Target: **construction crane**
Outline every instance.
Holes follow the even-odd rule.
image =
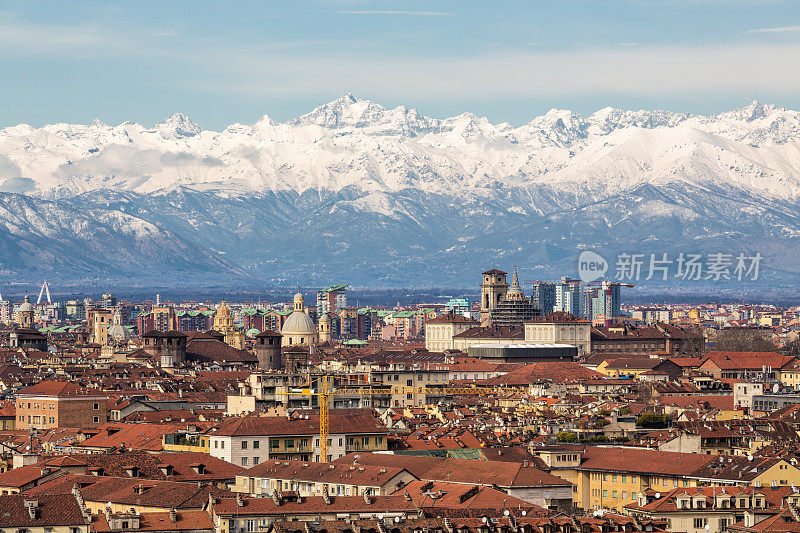
[[[320,428],[319,432],[320,444],[320,462],[326,462],[328,455],[328,439],[330,423],[328,402],[331,396],[349,396],[356,395],[365,396],[401,394],[434,394],[438,396],[476,395],[483,396],[491,394],[513,394],[517,393],[528,394],[529,390],[523,387],[507,387],[503,386],[493,387],[455,387],[437,388],[406,386],[378,387],[354,387],[332,388],[328,379],[332,376],[324,375],[318,378],[318,390],[310,387],[297,389],[292,389],[284,394],[317,397],[320,411]]]

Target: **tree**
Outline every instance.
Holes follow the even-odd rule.
[[[670,418],[668,414],[644,413],[637,417],[636,425],[643,428],[665,428],[668,426]]]
[[[557,434],[556,438],[557,442],[561,442],[572,443],[577,442],[578,439],[576,433],[562,431]]]
[[[796,340],[788,343],[784,346],[782,352],[786,355],[794,357],[800,357],[800,340]]]
[[[720,330],[710,341],[713,343],[713,350],[718,351],[741,352],[774,352],[778,351],[779,347],[765,336],[765,331],[757,328],[728,328]]]

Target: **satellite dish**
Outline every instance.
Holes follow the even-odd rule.
[[[507,508],[504,512],[504,516],[508,517],[510,514],[510,512]]]
[[[395,523],[399,523],[400,521],[400,517],[398,516],[397,515],[394,519]]]
[[[661,497],[660,491],[659,493],[658,491],[655,495],[656,500],[657,499],[660,499]]]
[[[485,523],[487,522],[487,518],[485,517],[486,516],[482,517],[482,522]]]
[[[522,510],[521,514],[524,518],[527,514],[527,511],[526,510]]]

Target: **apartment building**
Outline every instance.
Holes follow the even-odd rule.
[[[395,492],[417,478],[405,469],[397,467],[386,467],[352,464],[318,463],[287,460],[267,460],[237,475],[233,491],[254,496],[278,494],[284,492],[294,492],[302,496],[360,496],[367,495],[384,496]]]
[[[250,416],[226,420],[209,432],[211,455],[242,467],[250,467],[268,460],[278,459],[320,462],[319,415],[315,413],[301,414],[297,412],[293,415],[281,416]],[[369,410],[331,410],[329,418],[328,459],[341,457],[352,451],[376,451],[387,450],[389,431]]]
[[[45,429],[69,427],[74,428],[95,428],[107,422],[107,397],[70,382],[45,381],[22,390],[16,397],[16,429]]]

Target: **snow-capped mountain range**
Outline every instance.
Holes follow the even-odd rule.
[[[126,279],[176,275],[219,280],[234,274],[273,283],[304,284],[331,280],[388,285],[471,284],[482,267],[516,262],[532,276],[574,275],[574,263],[581,248],[603,250],[610,256],[619,251],[762,251],[765,267],[791,284],[800,268],[795,262],[800,223],[800,112],[757,103],[714,116],[604,108],[588,116],[555,109],[516,128],[467,113],[446,119],[429,118],[406,106],[389,109],[348,94],[284,124],[265,116],[252,125],[234,124],[218,132],[203,129],[179,113],[150,128],[129,121],[113,127],[96,120],[88,125],[55,124],[37,128],[22,124],[0,130],[0,278],[51,276]]]

